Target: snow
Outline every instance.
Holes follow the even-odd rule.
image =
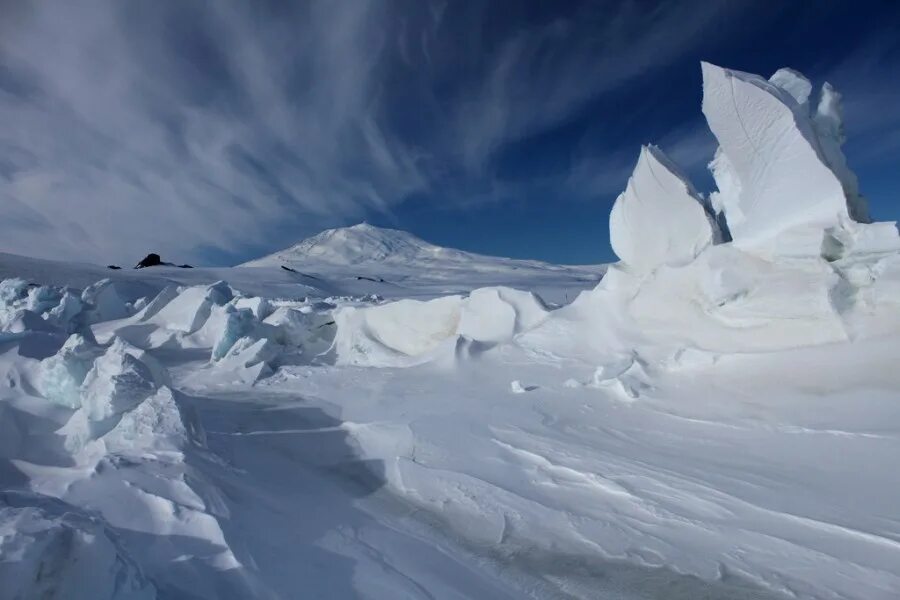
[[[332,346],[335,332],[335,323],[329,311],[336,305],[324,304],[324,309],[316,312],[309,306],[294,308],[283,306],[279,307],[263,320],[263,324],[270,328],[268,336],[275,341],[283,346],[297,348],[310,360],[327,353]]]
[[[0,578],[3,582],[3,596],[10,598],[46,598],[63,597],[75,600],[153,599],[157,597],[154,587],[127,558],[102,526],[87,518],[70,512],[54,514],[37,507],[20,507],[0,506]]]
[[[795,70],[788,68],[781,68],[769,78],[769,82],[789,93],[800,107],[808,109],[809,100],[812,90],[812,83],[802,74]]]
[[[102,421],[132,409],[156,391],[158,385],[150,368],[128,351],[125,343],[117,339],[106,351],[103,355],[97,358],[81,385],[81,408],[90,421]]]
[[[719,235],[714,234],[714,225],[704,210],[700,196],[660,149],[654,146],[643,146],[637,164],[625,191],[617,199],[610,214],[610,238],[613,249],[625,265],[636,273],[647,273],[664,264],[674,264],[690,262]]]
[[[67,407],[75,409],[81,406],[81,386],[89,372],[93,367],[94,361],[102,351],[97,345],[95,341],[80,334],[73,334],[66,341],[57,353],[41,362],[39,375],[35,383],[38,389],[47,400]]]
[[[880,600],[900,594],[900,482],[894,473],[900,456],[900,255],[894,223],[864,223],[856,180],[839,160],[843,137],[839,98],[827,85],[816,99],[811,82],[795,71],[781,69],[770,80],[704,65],[704,110],[721,145],[712,166],[719,190],[705,199],[657,148],[646,147],[610,218],[618,262],[608,267],[564,267],[474,255],[428,244],[409,234],[365,225],[326,232],[252,266],[128,271],[0,254],[0,597],[112,598],[473,598],[752,599]]]
[[[497,287],[474,290],[468,297],[448,296],[427,301],[403,300],[375,306],[346,306],[333,311],[336,328],[334,347],[338,363],[371,366],[410,366],[454,356],[464,344],[474,342],[485,347],[509,340],[541,323],[548,312],[542,301],[531,293],[508,288]]]
[[[433,245],[407,232],[362,223],[351,227],[327,230],[280,252],[246,263],[243,267],[264,268],[290,267],[298,277],[306,277],[317,283],[330,282],[331,296],[346,293],[357,296],[373,293],[385,298],[424,298],[467,293],[477,288],[499,286],[528,289],[542,295],[547,302],[568,303],[580,290],[592,288],[602,276],[604,266],[563,266],[534,261],[492,257]]]
[[[828,83],[823,86],[814,115],[810,114],[808,102],[811,84],[797,72],[781,69],[769,81],[757,76],[703,63],[704,92],[703,112],[721,147],[711,167],[719,190],[710,201],[724,212],[735,244],[762,254],[780,256],[804,256],[835,255],[832,238],[846,237],[844,230],[859,230],[868,219],[864,201],[860,195],[856,178],[847,165],[840,147],[844,140],[839,96]],[[897,232],[881,227],[870,235],[881,238],[879,245],[898,249]],[[837,254],[850,250],[843,245]]]

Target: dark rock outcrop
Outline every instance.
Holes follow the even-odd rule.
[[[135,269],[148,268],[146,267],[156,266],[167,265],[171,266],[171,263],[164,263],[159,255],[155,253],[150,253],[143,259],[134,267]]]
[[[188,264],[176,265],[174,263],[162,261],[160,255],[154,253],[150,253],[133,268],[140,269],[155,266],[169,266],[181,268],[194,268]]]

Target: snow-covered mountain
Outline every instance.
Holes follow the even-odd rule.
[[[469,270],[506,270],[529,269],[547,271],[583,270],[596,273],[597,266],[574,267],[558,265],[534,260],[521,260],[485,255],[434,245],[406,231],[379,227],[364,222],[352,226],[325,230],[286,249],[245,263],[240,266],[278,266],[283,265],[296,268],[366,266],[381,265],[391,269],[400,267],[404,269],[463,268]]]
[[[436,247],[409,234],[362,225],[325,232],[282,252],[236,269],[119,269],[0,256],[0,598],[329,598],[523,598],[896,600],[900,586],[900,477],[900,369],[900,240],[895,223],[869,223],[857,182],[842,155],[840,96],[827,84],[814,96],[811,83],[796,71],[782,70],[768,78],[703,64],[703,112],[720,144],[712,168],[718,191],[705,199],[659,148],[645,147],[609,218],[613,248],[620,258],[598,283],[599,270],[480,256]],[[573,300],[549,306],[533,290]]]
[[[247,263],[243,266],[270,266],[284,264],[291,266],[307,265],[311,263],[325,263],[335,265],[348,265],[372,262],[407,263],[442,261],[453,261],[493,262],[497,259],[433,245],[405,231],[378,227],[363,222],[353,226],[325,230],[286,249]]]
[[[537,291],[553,302],[572,300],[579,290],[592,288],[606,270],[606,265],[571,266],[483,255],[434,245],[408,232],[361,223],[353,226],[326,230],[289,248],[243,264],[242,267],[286,267],[301,273],[341,280],[346,285],[355,280],[364,280],[379,284],[378,294],[398,297],[397,286],[407,290],[402,294],[416,296],[464,292],[480,287],[502,285]]]

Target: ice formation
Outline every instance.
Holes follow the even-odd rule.
[[[83,334],[73,334],[66,341],[57,353],[41,362],[40,374],[37,380],[37,388],[49,401],[71,408],[79,408],[81,404],[81,386],[93,366],[95,359],[102,354],[102,350],[93,339],[86,338]]]
[[[259,320],[250,308],[236,308],[232,305],[227,305],[225,322],[218,337],[215,342],[212,351],[212,360],[218,360],[225,356],[238,340],[249,336],[254,332]]]
[[[336,334],[334,346],[338,361],[343,364],[353,364],[371,366],[410,366],[433,360],[448,353],[455,356],[460,339],[486,344],[510,341],[517,335],[536,326],[546,318],[548,311],[540,299],[528,292],[498,287],[475,290],[469,297],[447,296],[427,301],[405,300],[369,307],[344,307],[335,311]]]
[[[643,146],[637,164],[624,192],[617,198],[610,215],[610,239],[613,249],[625,265],[637,273],[648,273],[662,264],[683,264],[691,261],[716,238],[713,222],[705,212],[700,196],[660,149],[654,146]]]
[[[892,251],[900,247],[895,229],[884,225],[866,226],[868,215],[855,175],[849,169],[840,147],[844,140],[839,96],[828,83],[823,86],[814,115],[810,107],[811,84],[799,72],[781,69],[770,79],[702,63],[704,84],[703,111],[720,147],[711,166],[719,191],[711,196],[712,205],[724,213],[735,245],[770,255],[838,257],[852,251]]]
[[[333,344],[335,332],[335,323],[331,314],[334,305],[325,304],[322,310],[315,310],[311,307],[294,308],[288,307],[279,307],[264,319],[262,327],[268,328],[267,336],[279,344],[288,348],[297,348],[310,360],[325,354]]]

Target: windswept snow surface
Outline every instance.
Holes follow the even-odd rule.
[[[228,269],[148,269],[134,272],[0,255],[0,598],[508,598],[888,600],[900,597],[900,327],[900,254],[893,223],[861,223],[856,184],[840,152],[839,108],[826,86],[812,115],[812,85],[800,74],[783,68],[769,80],[705,65],[704,107],[722,146],[712,166],[720,188],[710,205],[657,149],[645,148],[610,221],[619,262],[597,283],[601,269],[560,267],[475,256],[429,245],[408,234],[365,226],[328,231],[259,264]],[[796,177],[782,162],[799,161],[825,178]],[[731,117],[716,97],[732,99]]]

